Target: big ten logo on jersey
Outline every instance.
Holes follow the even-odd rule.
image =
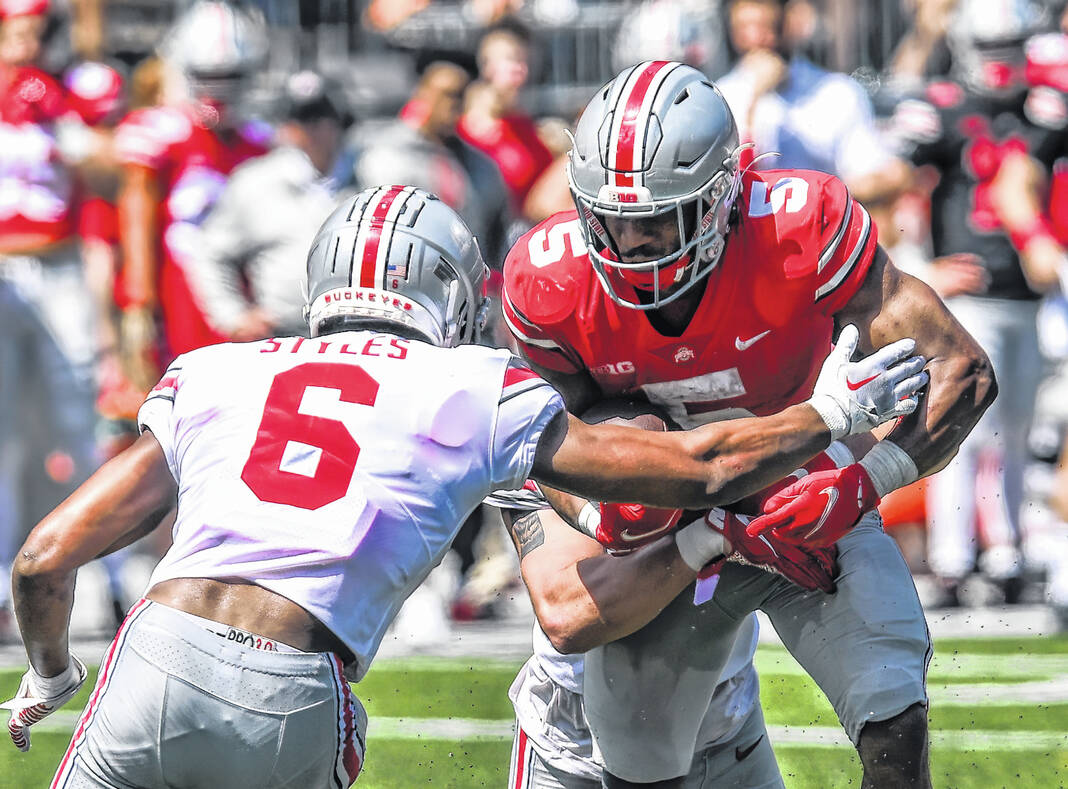
[[[608,363],[597,366],[590,369],[590,373],[595,376],[626,375],[634,373],[636,369],[634,363],[630,361],[618,361],[620,362]]]
[[[786,214],[800,212],[807,202],[809,186],[805,179],[794,177],[786,177],[778,180],[771,187],[769,192],[767,183],[757,180],[752,183],[748,211],[749,216],[756,217],[768,216],[784,210]]]
[[[674,421],[685,428],[691,428],[701,424],[752,415],[744,409],[734,408],[723,409],[718,405],[721,401],[735,398],[747,394],[737,368],[733,367],[680,380],[646,383],[640,387],[649,401],[667,411]]]
[[[539,228],[532,234],[528,242],[528,256],[531,263],[535,268],[542,268],[560,261],[569,248],[572,257],[578,257],[587,254],[587,246],[581,232],[579,220],[574,219],[556,224],[549,228]]]
[[[353,343],[343,342],[339,339],[329,340],[298,337],[274,338],[263,340],[259,353],[286,353],[310,355],[325,355],[329,354],[367,356],[402,360],[407,358],[410,341],[404,338],[381,335],[373,335],[367,339]]]

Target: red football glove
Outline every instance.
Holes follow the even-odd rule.
[[[780,574],[795,584],[810,591],[818,589],[828,593],[835,592],[835,584],[837,548],[833,545],[828,548],[801,547],[778,539],[774,534],[748,535],[746,529],[750,519],[742,515],[737,515],[717,508],[709,511],[705,518],[706,525],[723,534],[734,550],[727,560],[756,565],[762,569]]]
[[[772,497],[807,475],[820,471],[832,470],[836,468],[835,463],[826,452],[821,452],[806,463],[799,469],[759,491],[731,504],[729,509],[733,512],[755,515],[762,513],[764,504]]]
[[[809,474],[768,499],[764,506],[764,514],[751,522],[746,531],[750,537],[772,534],[781,540],[810,548],[831,546],[854,526],[864,513],[876,507],[880,501],[867,470],[857,462],[842,469],[836,469]]]
[[[667,509],[648,507],[637,504],[600,503],[600,523],[596,530],[596,539],[610,553],[617,555],[625,554],[656,540],[676,526],[683,513],[681,509]]]

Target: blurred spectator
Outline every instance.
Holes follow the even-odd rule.
[[[72,175],[56,142],[56,124],[68,109],[60,86],[36,66],[49,4],[43,0],[3,0],[0,4],[0,569],[0,639],[9,629],[7,572],[14,550],[33,515],[31,500],[26,494],[26,482],[51,481],[60,497],[86,478],[95,466],[92,362],[95,350],[91,299],[85,297],[86,287],[83,266],[76,241]]]
[[[235,169],[202,228],[201,250],[191,261],[186,273],[211,325],[231,340],[248,341],[276,335],[306,334],[308,328],[303,316],[305,272],[305,257],[317,230],[335,205],[335,185],[328,177],[340,148],[343,132],[351,120],[340,102],[340,89],[313,72],[305,71],[291,76],[285,83],[281,123],[277,135],[278,146],[268,154],[249,160]]]
[[[519,107],[520,93],[529,76],[530,37],[527,30],[515,24],[502,24],[486,32],[477,50],[480,79],[467,89],[465,114],[460,118],[457,129],[461,138],[488,156],[496,163],[511,194],[513,210],[533,223],[546,217],[532,206],[527,205],[527,197],[539,179],[543,177],[553,160],[553,155],[540,139],[534,120]],[[568,194],[563,168],[559,166],[546,177],[556,180],[558,189],[566,199]]]
[[[194,348],[226,339],[209,325],[189,288],[185,270],[200,250],[200,226],[220,194],[230,171],[244,160],[267,152],[265,129],[243,122],[234,109],[250,76],[265,55],[266,37],[262,18],[246,8],[205,0],[196,3],[177,21],[160,47],[161,58],[185,86],[187,97],[170,105],[135,110],[120,124],[116,137],[116,150],[123,167],[123,181],[119,199],[119,218],[125,270],[126,303],[122,323],[123,340],[139,363],[130,373],[135,383],[147,390],[157,379],[159,362]],[[154,357],[157,317],[163,318],[163,360]],[[168,95],[169,74],[164,79],[164,96]]]
[[[470,81],[469,73],[455,62],[437,61],[427,66],[411,98],[401,111],[399,119],[368,133],[355,169],[359,187],[396,183],[418,185],[436,195],[461,214],[479,241],[488,264],[499,270],[506,250],[506,230],[509,219],[509,197],[499,170],[493,161],[458,137],[456,131],[463,95]]]
[[[945,39],[958,0],[915,0],[915,10],[911,26],[894,51],[888,75],[895,84],[895,89],[904,90],[919,87],[928,79],[944,75],[950,71],[951,56]]]
[[[981,521],[985,545],[979,569],[1002,586],[1007,602],[1015,602],[1021,590],[1020,520],[1027,435],[1041,370],[1035,322],[1039,293],[1054,287],[1065,255],[1045,223],[1044,173],[1064,150],[1068,102],[1037,101],[1025,82],[1025,40],[1042,25],[1039,8],[1016,0],[962,0],[947,33],[954,64],[952,78],[930,84],[924,101],[909,101],[895,117],[895,135],[908,142],[913,161],[938,167],[942,178],[931,196],[932,250],[937,257],[952,256],[941,264],[939,287],[952,311],[988,352],[1001,385],[997,400],[962,445],[957,456],[928,485],[929,565],[941,582],[944,604],[956,604],[959,584],[974,569],[977,551],[976,526]],[[979,471],[986,465],[984,458],[993,458],[993,492],[977,496]],[[982,264],[982,277],[975,277],[975,263]],[[945,268],[953,260],[957,269]]]
[[[648,60],[673,60],[686,63],[709,75],[716,76],[723,74],[729,66],[721,4],[716,0],[643,0],[627,14],[620,28],[614,44],[612,61],[617,72],[637,62]]]
[[[790,0],[784,8],[777,0],[731,0],[728,11],[729,35],[740,60],[730,72],[717,81],[736,118],[742,140],[755,143],[757,155],[775,151],[782,155],[763,160],[762,166],[814,169],[839,175],[857,199],[865,203],[896,197],[908,183],[909,168],[886,147],[874,126],[871,102],[859,84],[846,75],[828,72],[801,55],[808,37],[815,36],[819,18],[809,0]],[[790,38],[784,37],[784,30],[792,31]]]
[[[114,128],[126,110],[125,80],[116,68],[102,62],[84,61],[73,65],[63,74],[70,111],[59,126],[58,143],[67,160],[75,164],[80,177],[80,192],[78,210],[78,234],[85,264],[87,281],[97,317],[97,379],[100,391],[97,406],[103,416],[132,418],[138,406],[136,395],[123,376],[119,362],[115,283],[118,267],[118,220],[116,202],[118,190],[119,171],[113,148]]]

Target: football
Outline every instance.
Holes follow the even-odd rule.
[[[582,420],[591,424],[607,423],[625,425],[651,431],[663,431],[675,429],[667,415],[656,406],[646,401],[633,398],[609,398],[596,403],[581,415]]]

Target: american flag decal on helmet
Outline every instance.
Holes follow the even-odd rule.
[[[394,232],[394,225],[416,187],[395,185],[380,188],[367,203],[362,212],[360,224],[353,250],[354,262],[359,261],[359,282],[350,280],[352,285],[367,288],[381,288],[385,286],[387,273],[396,276],[407,276],[407,260],[403,267],[403,273],[391,271],[387,265]]]
[[[648,141],[649,121],[657,93],[669,74],[681,64],[669,61],[647,61],[633,68],[617,98],[613,112],[606,159],[614,181],[611,185],[618,187],[631,187],[645,184],[644,168],[645,148]]]

